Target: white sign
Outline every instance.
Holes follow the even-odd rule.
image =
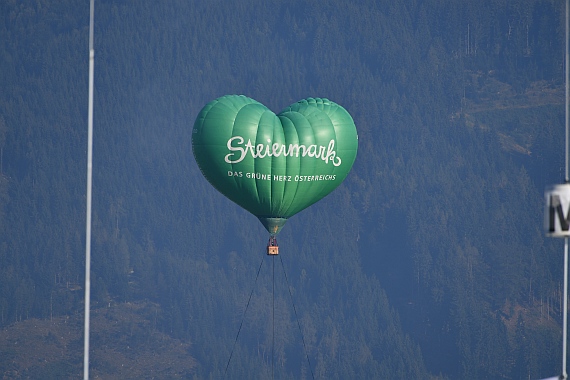
[[[570,184],[562,184],[560,185],[556,185],[548,189],[545,193],[545,199],[546,203],[545,212],[545,227],[547,236],[554,237],[570,237]]]

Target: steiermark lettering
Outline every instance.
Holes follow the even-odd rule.
[[[276,143],[271,143],[271,140],[267,140],[267,144],[253,144],[250,139],[244,144],[245,139],[241,136],[234,136],[227,141],[227,148],[231,152],[225,156],[225,162],[232,164],[239,163],[246,157],[248,153],[254,158],[277,157],[281,156],[310,157],[323,160],[327,165],[330,161],[334,166],[340,166],[342,161],[335,151],[335,140],[331,139],[328,146],[318,146],[315,144],[308,145],[292,144],[287,145]]]

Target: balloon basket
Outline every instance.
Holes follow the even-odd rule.
[[[268,243],[267,248],[267,255],[271,255],[270,256],[279,254],[279,250],[277,242],[275,236],[271,236]]]

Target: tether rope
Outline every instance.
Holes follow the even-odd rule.
[[[287,287],[289,291],[291,301],[295,315],[299,331],[300,331],[301,336],[309,368],[313,380],[315,379],[314,375],[308,354],[308,352],[303,333],[301,328],[300,323],[296,309],[288,279],[283,263],[281,256],[282,255],[279,255],[281,262],[284,275],[285,279],[286,279]]]
[[[272,349],[272,379],[274,379],[274,363],[275,359],[274,355],[275,335],[275,260],[275,256],[273,256],[272,261],[272,295]]]
[[[257,272],[256,278],[254,284],[250,293],[248,301],[242,317],[240,325],[233,345],[225,370],[224,374],[224,378],[226,377],[227,371],[230,364],[237,341],[239,337],[240,332],[242,328],[245,317],[246,314],[257,282],[260,272],[262,266],[264,261],[265,255],[263,255],[263,257]]]

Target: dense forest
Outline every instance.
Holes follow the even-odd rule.
[[[562,244],[544,236],[542,221],[544,188],[564,179],[564,3],[552,0],[473,0],[341,1],[217,0],[95,1],[95,61],[92,274],[92,368],[103,378],[263,378],[292,379],[533,379],[561,374]],[[83,317],[87,143],[88,4],[67,0],[3,0],[0,4],[0,320],[0,375],[6,378],[78,378],[82,368],[80,324]],[[209,101],[225,94],[245,94],[277,112],[303,97],[325,97],[345,107],[354,118],[359,135],[359,151],[354,167],[344,183],[326,198],[290,219],[279,236],[280,254],[277,259],[264,256],[267,233],[255,218],[216,192],[202,176],[192,156],[191,129],[199,110]]]

